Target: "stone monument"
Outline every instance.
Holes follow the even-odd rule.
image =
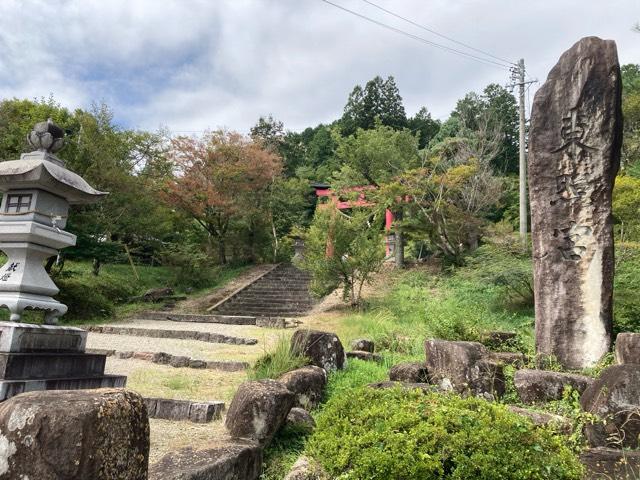
[[[64,131],[50,121],[38,123],[28,137],[28,142],[37,150],[22,155],[20,160],[0,162],[0,190],[3,194],[0,210],[0,249],[7,254],[8,260],[0,269],[0,305],[10,309],[10,322],[0,322],[0,401],[24,391],[36,390],[89,388],[123,386],[127,377],[104,375],[105,355],[85,354],[86,332],[78,328],[52,326],[67,310],[66,306],[51,297],[59,292],[43,266],[44,259],[58,254],[59,249],[75,244],[76,236],[64,231],[70,205],[95,202],[107,194],[94,189],[80,176],[65,168],[64,164],[55,154],[64,144]],[[44,311],[44,325],[19,323],[25,309]]]
[[[613,184],[619,167],[622,132],[621,97],[621,79],[616,47],[613,41],[587,36],[562,55],[535,96],[531,117],[529,149],[529,180],[532,227],[537,352],[543,356],[553,355],[565,367],[578,369],[595,365],[610,348],[612,331],[612,304],[614,257],[611,210]]]

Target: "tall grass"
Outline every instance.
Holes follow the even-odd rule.
[[[281,335],[274,349],[269,352],[265,352],[265,354],[257,360],[253,367],[248,372],[248,376],[251,380],[270,379],[276,379],[287,372],[309,364],[309,360],[291,349],[291,345],[290,338],[286,335]]]

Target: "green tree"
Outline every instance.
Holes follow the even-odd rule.
[[[487,128],[493,131],[500,131],[501,137],[500,145],[491,161],[494,170],[499,173],[517,173],[519,169],[519,120],[517,103],[513,95],[501,85],[491,84],[486,87],[481,95],[473,92],[468,94],[462,99],[458,101],[456,107],[450,117],[457,120],[450,123],[447,129],[440,129],[443,134],[450,132],[450,136],[465,137],[470,137],[470,132],[474,132],[481,128]]]
[[[624,124],[622,156],[622,167],[630,174],[640,178],[640,65],[636,64],[630,64],[622,66],[622,80],[623,90],[622,107],[624,119]]]
[[[350,94],[344,109],[344,113],[340,123],[344,135],[352,135],[358,128],[366,129],[375,128],[376,118],[379,118],[382,124],[395,128],[403,128],[407,126],[407,120],[403,102],[394,78],[390,76],[384,81],[380,76],[376,76],[366,84],[364,88],[357,84]]]
[[[422,149],[426,147],[439,131],[441,125],[440,121],[432,119],[431,115],[428,111],[426,107],[422,107],[414,116],[408,119],[407,125],[410,131],[419,133],[419,148]]]
[[[621,241],[627,240],[640,241],[640,179],[629,176],[617,176],[613,193],[613,202],[612,206],[616,225],[616,229]]]
[[[256,124],[250,130],[250,135],[252,139],[261,141],[264,146],[275,152],[280,153],[280,148],[284,140],[285,134],[284,126],[283,122],[274,119],[272,115],[265,117],[261,116]]]
[[[305,256],[300,266],[312,274],[311,290],[318,295],[325,295],[342,286],[344,300],[354,306],[361,305],[363,286],[371,280],[372,275],[382,267],[385,255],[379,222],[372,220],[370,212],[354,210],[350,217],[334,209],[327,208],[317,212],[305,238]]]
[[[297,178],[276,178],[271,188],[269,199],[269,228],[271,236],[272,251],[273,255],[272,260],[277,262],[282,239],[291,233],[294,228],[304,228],[308,226],[311,212],[313,191],[306,180]]]
[[[417,166],[419,161],[418,152],[418,137],[407,130],[396,130],[391,127],[383,125],[380,119],[371,130],[358,129],[354,135],[337,138],[338,145],[336,153],[338,157],[348,169],[338,174],[338,178],[351,176],[350,186],[372,185],[377,187],[399,175],[409,168]]]

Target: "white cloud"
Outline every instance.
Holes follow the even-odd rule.
[[[146,0],[70,0],[59,2],[3,0],[0,4],[0,97],[38,97],[52,93],[62,103],[72,108],[103,100],[113,107],[117,119],[125,125],[152,129],[164,124],[175,130],[200,130],[222,126],[247,131],[259,115],[272,113],[290,128],[299,129],[338,117],[352,87],[377,75],[395,75],[409,114],[426,105],[436,117],[444,118],[467,91],[479,91],[489,82],[507,83],[508,72],[446,53],[375,26],[317,0],[166,0],[161,2]],[[448,0],[374,0],[383,6],[469,44],[510,59],[525,58],[531,75],[542,80],[561,53],[582,36],[596,35],[617,40],[621,63],[640,62],[640,34],[631,32],[631,25],[640,19],[640,10],[636,0],[539,0],[535,2]],[[439,43],[446,41],[386,15],[358,0],[333,0],[342,5]]]

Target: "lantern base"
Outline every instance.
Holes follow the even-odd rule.
[[[49,325],[53,325],[57,324],[58,317],[63,315],[69,310],[67,306],[50,297],[46,296],[20,292],[0,292],[0,306],[6,307],[10,312],[10,321],[14,321],[18,322],[21,320],[24,310],[28,309],[35,310],[41,310],[45,312],[44,323]]]

